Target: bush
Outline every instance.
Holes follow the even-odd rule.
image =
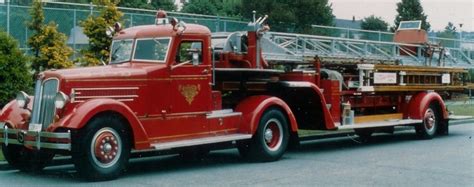
[[[15,97],[16,93],[22,90],[27,91],[31,91],[32,76],[28,67],[26,63],[27,59],[19,49],[18,46],[18,42],[6,33],[0,30],[0,107],[2,107],[8,102]]]

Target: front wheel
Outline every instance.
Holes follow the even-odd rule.
[[[249,142],[243,142],[239,143],[238,147],[240,154],[244,157],[249,159],[253,161],[274,161],[279,159],[284,153],[287,147],[289,138],[288,125],[286,118],[283,113],[279,110],[275,109],[270,109],[265,112],[262,116],[260,120],[259,125],[256,132],[253,137]]]
[[[53,159],[54,155],[53,153],[42,152],[34,150],[31,150],[23,146],[17,145],[2,145],[2,150],[5,160],[13,167],[21,171],[26,172],[39,172]]]
[[[436,134],[437,129],[439,125],[441,118],[439,114],[438,109],[435,104],[430,104],[430,106],[425,110],[423,118],[423,122],[415,127],[416,129],[417,136],[423,139],[432,139]]]
[[[107,180],[116,178],[124,171],[128,162],[131,147],[130,145],[129,134],[122,122],[118,118],[106,117],[99,117],[94,119],[88,124],[86,128],[79,132],[77,139],[77,142],[73,142],[73,148],[72,157],[76,168],[81,176],[89,180]]]

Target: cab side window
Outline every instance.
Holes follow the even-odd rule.
[[[202,64],[202,42],[198,41],[184,41],[180,44],[178,52],[176,56],[176,63],[180,63],[188,61],[193,63],[193,60],[197,60],[197,64]]]

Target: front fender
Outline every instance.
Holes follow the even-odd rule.
[[[247,98],[240,102],[236,108],[236,112],[237,111],[242,113],[241,129],[239,130],[243,133],[249,133],[254,134],[258,126],[261,117],[266,110],[270,107],[277,107],[281,109],[286,115],[290,124],[290,130],[295,133],[298,129],[297,123],[294,115],[289,106],[282,100],[276,97],[263,95],[259,96],[252,96]]]
[[[28,129],[28,125],[31,114],[33,99],[33,97],[30,97],[30,101],[26,109],[22,108],[19,107],[16,100],[12,100],[7,104],[4,107],[0,112],[0,121],[8,124],[9,128],[22,129]]]
[[[53,130],[58,128],[77,129],[81,129],[95,116],[100,113],[105,112],[115,112],[123,116],[128,122],[132,131],[136,149],[142,149],[150,147],[148,136],[145,130],[140,122],[133,112],[128,106],[123,103],[116,100],[110,99],[92,99],[94,100],[89,100],[76,106],[70,113],[65,115],[61,120],[54,124],[50,126],[52,132]]]
[[[411,97],[406,115],[408,118],[415,119],[423,119],[424,114],[425,110],[429,107],[430,104],[434,102],[439,104],[444,119],[448,119],[448,114],[443,100],[439,94],[435,92],[421,92]]]

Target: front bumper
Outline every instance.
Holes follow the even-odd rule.
[[[39,150],[43,148],[58,150],[66,150],[71,151],[71,131],[65,132],[44,132],[30,131],[19,129],[9,129],[5,123],[1,122],[0,123],[0,139],[0,143],[1,143],[7,146],[10,144],[13,144],[27,146],[35,148]]]

